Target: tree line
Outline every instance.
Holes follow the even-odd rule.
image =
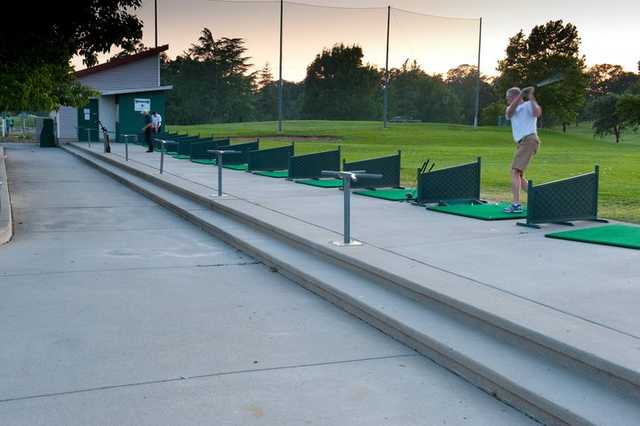
[[[585,57],[580,52],[580,39],[576,26],[562,21],[551,21],[535,27],[527,34],[521,31],[510,38],[505,57],[498,62],[498,77],[480,76],[480,124],[494,125],[505,109],[504,94],[509,87],[533,85],[553,75],[562,75],[561,83],[540,88],[536,94],[545,111],[541,126],[566,126],[580,121],[592,121],[596,134],[614,134],[618,140],[625,129],[639,127],[638,106],[640,91],[640,62],[638,73],[628,72],[618,65],[601,64],[586,68]],[[258,71],[252,73],[245,41],[240,38],[215,38],[210,30],[205,28],[197,42],[174,60],[164,59],[162,63],[163,83],[174,85],[167,101],[167,119],[176,124],[277,120],[279,86],[268,64]],[[383,108],[383,88],[386,80],[384,70],[363,61],[364,53],[361,46],[337,44],[319,52],[307,68],[305,79],[300,82],[283,81],[283,115],[287,119],[382,120]],[[415,61],[406,60],[404,64],[389,71],[389,115],[392,119],[469,124],[473,122],[478,71],[475,66],[463,64],[443,74],[429,74]]]

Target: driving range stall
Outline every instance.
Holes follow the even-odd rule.
[[[123,142],[123,135],[140,135],[144,124],[142,111],[157,111],[162,117],[164,126],[165,114],[166,93],[173,86],[162,86],[160,75],[160,54],[169,49],[167,44],[138,53],[118,58],[102,64],[75,72],[80,83],[97,91],[99,95],[91,99],[84,108],[62,107],[57,111],[57,135],[59,140],[66,141],[97,142],[103,139],[103,132],[99,130],[98,121],[106,128],[112,141]]]

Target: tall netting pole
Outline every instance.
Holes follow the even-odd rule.
[[[280,28],[279,51],[279,79],[278,102],[278,132],[282,133],[283,129],[282,121],[283,119],[283,82],[282,75],[283,63],[282,59],[283,43],[283,12],[284,0],[280,0]]]
[[[157,0],[154,0],[154,11],[155,31],[155,46],[157,49],[158,45],[158,31],[157,12]]]
[[[479,118],[479,104],[480,98],[481,76],[481,72],[480,68],[481,64],[481,53],[482,31],[482,17],[480,17],[479,22],[479,32],[478,55],[477,75],[476,88],[475,107],[474,124],[474,128],[478,128]]]
[[[390,16],[391,8],[392,7],[388,6],[387,11],[387,21],[386,44],[385,74],[384,90],[383,95],[384,99],[383,112],[384,128],[388,128],[388,97],[389,75],[389,46],[390,24]]]

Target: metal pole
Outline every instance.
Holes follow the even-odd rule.
[[[87,129],[88,133],[88,147],[91,148],[91,128],[89,128]]]
[[[480,96],[481,74],[480,70],[481,62],[481,54],[482,32],[482,16],[479,22],[479,32],[478,55],[477,75],[476,88],[475,108],[474,123],[474,128],[477,128],[479,123],[479,100]]]
[[[160,169],[160,174],[164,173],[163,172],[164,154],[164,141],[161,140],[161,152]]]
[[[278,132],[282,133],[283,129],[282,121],[283,119],[283,83],[282,74],[283,62],[282,58],[283,46],[283,16],[284,0],[280,0],[280,30],[279,53],[279,86],[278,109]]]
[[[157,49],[158,45],[158,32],[157,13],[157,0],[154,0],[154,9],[155,29],[155,46]]]
[[[351,184],[351,180],[350,176],[344,176],[343,179],[344,205],[344,244],[347,245],[351,243],[350,232],[350,206]]]
[[[390,11],[392,7],[388,6],[387,21],[386,46],[385,76],[384,88],[383,97],[384,98],[383,113],[384,128],[388,128],[388,96],[389,74],[388,64],[389,60],[389,47],[390,25]]]
[[[223,160],[223,156],[222,152],[218,152],[217,155],[218,176],[218,197],[222,197],[222,174]]]
[[[125,160],[128,161],[128,141],[129,135],[125,135]]]

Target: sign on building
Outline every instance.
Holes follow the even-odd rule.
[[[139,112],[146,111],[150,111],[150,106],[151,100],[147,98],[135,98],[134,101],[134,110]]]

